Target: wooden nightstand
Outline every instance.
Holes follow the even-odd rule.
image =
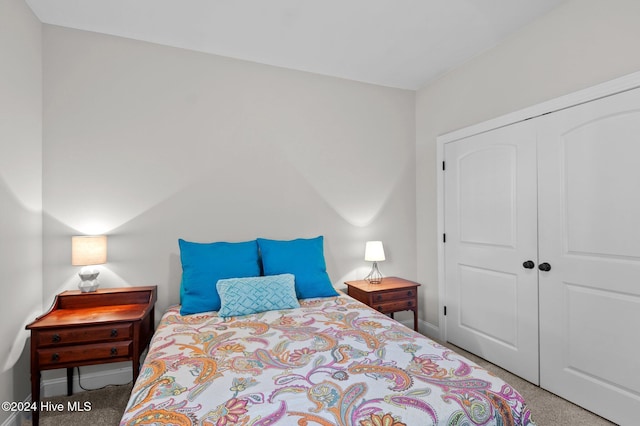
[[[113,288],[99,289],[95,292],[66,291],[57,295],[51,309],[26,327],[31,333],[31,380],[32,400],[39,408],[40,392],[40,378],[42,370],[67,368],[67,388],[69,396],[72,391],[73,367],[125,361],[133,361],[133,380],[135,381],[139,372],[140,355],[149,343],[154,331],[154,307],[157,296],[157,286],[145,287]],[[37,410],[32,413],[33,425],[37,426],[40,417]]]
[[[400,278],[394,277],[386,277],[378,284],[371,284],[364,280],[345,282],[348,291],[348,295],[365,304],[385,314],[390,314],[393,319],[393,312],[410,310],[414,313],[414,330],[418,332],[418,320],[417,315],[418,307],[417,288],[420,284]]]

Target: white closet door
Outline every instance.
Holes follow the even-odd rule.
[[[535,135],[529,122],[523,122],[446,144],[445,149],[445,216],[446,332],[448,341],[497,364],[534,383],[538,384],[538,269],[526,269],[522,264],[528,260],[537,265],[536,148]]]
[[[539,155],[539,261],[551,265],[549,272],[540,272],[540,336],[541,386],[622,425],[637,424],[640,411],[640,90],[634,90],[570,108],[540,118],[538,139]]]

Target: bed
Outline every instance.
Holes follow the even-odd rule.
[[[264,312],[245,316],[222,318],[215,312],[181,316],[178,306],[171,307],[162,317],[120,425],[156,424],[192,425],[360,425],[364,426],[439,425],[533,425],[530,411],[520,394],[505,382],[448,349],[345,295],[335,297],[301,300],[299,308]]]
[[[520,394],[505,382],[448,349],[346,295],[336,292],[327,274],[323,251],[323,241],[321,237],[285,241],[260,239],[244,242],[195,243],[179,240],[182,268],[181,303],[170,308],[162,315],[120,425],[195,425],[212,426],[241,425],[399,426],[452,425],[532,425],[531,413]]]

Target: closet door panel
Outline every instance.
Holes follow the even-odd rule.
[[[638,330],[640,319],[640,91],[636,89],[557,112],[538,119],[539,167],[539,261],[551,264],[551,271],[540,272],[540,338],[541,386],[620,424],[633,424],[632,414],[640,412],[640,334]]]
[[[522,263],[530,259],[537,264],[536,159],[535,138],[530,123],[524,122],[449,143],[445,147],[445,229],[446,233],[445,256],[447,323],[447,340],[533,382],[538,383],[538,330],[537,269],[525,269]]]

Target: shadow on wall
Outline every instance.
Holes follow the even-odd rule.
[[[77,273],[80,269],[71,265],[71,236],[81,234],[77,231],[52,217],[44,212],[43,217],[43,301],[45,311],[53,302],[54,296],[59,293],[66,290],[77,289],[78,279]]]
[[[26,344],[29,334],[24,328],[42,312],[42,297],[41,212],[26,207],[13,193],[4,180],[0,177],[0,204],[2,208],[0,215],[0,266],[4,283],[0,300],[0,341],[5,342],[1,345],[2,375],[9,374],[8,370],[14,369],[14,387],[20,388],[14,395],[28,394],[28,368],[14,368],[18,362],[28,356],[29,348]]]
[[[247,241],[258,237],[278,239],[325,236],[325,254],[328,270],[335,283],[340,285],[342,280],[363,278],[369,267],[363,260],[365,240],[382,239],[389,251],[389,259],[384,266],[386,273],[405,275],[407,270],[415,272],[415,213],[413,159],[407,158],[405,167],[398,167],[394,174],[387,173],[389,188],[379,192],[374,188],[361,188],[348,181],[341,183],[343,193],[366,191],[370,199],[355,215],[365,210],[366,225],[354,223],[335,205],[336,201],[322,194],[299,169],[284,156],[273,156],[269,163],[257,164],[258,169],[249,174],[232,164],[222,170],[214,169],[199,180],[166,198],[114,229],[108,231],[108,261],[101,269],[100,281],[103,287],[158,285],[158,310],[162,311],[179,300],[179,288],[182,270],[179,257],[178,238],[201,242],[224,241]],[[76,289],[76,268],[70,265],[71,235],[79,234],[77,230],[45,213],[45,300],[52,299],[55,294],[65,289]],[[110,204],[115,216],[118,212],[118,202]]]

